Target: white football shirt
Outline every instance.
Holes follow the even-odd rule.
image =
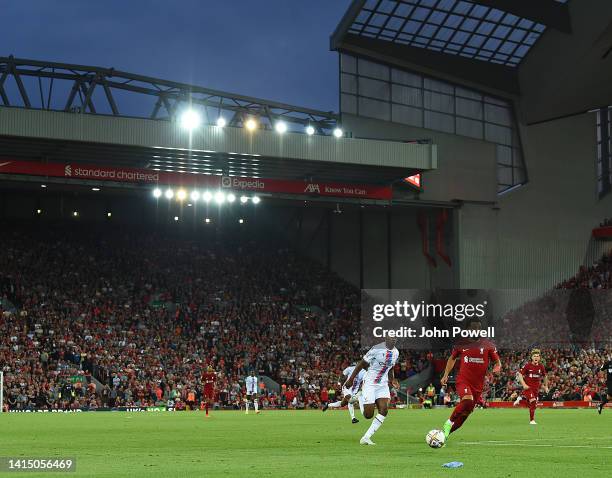
[[[372,385],[384,385],[388,384],[388,373],[398,360],[399,352],[395,346],[392,350],[388,350],[384,342],[374,346],[364,355],[363,360],[369,364],[368,370],[364,378],[364,383]]]
[[[258,389],[257,390],[258,378],[255,376],[247,376],[245,380],[246,384],[246,385],[247,394],[252,394],[257,393]]]
[[[353,382],[353,386],[351,388],[352,391],[357,391],[361,385],[362,382],[366,373],[366,371],[362,369],[357,375],[354,380]],[[351,375],[355,368],[355,366],[349,366],[343,371],[343,375],[348,379]]]

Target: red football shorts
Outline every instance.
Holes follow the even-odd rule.
[[[464,396],[468,395],[472,395],[475,404],[480,403],[481,399],[482,390],[474,390],[471,386],[464,382],[456,382],[456,392],[462,400]]]
[[[525,400],[529,401],[534,400],[538,400],[538,395],[537,391],[533,388],[528,388],[530,389],[524,390],[522,392],[522,396]]]

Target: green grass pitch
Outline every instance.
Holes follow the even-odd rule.
[[[352,425],[346,411],[264,411],[259,415],[236,412],[214,412],[208,420],[202,412],[93,413],[71,414],[0,414],[0,456],[48,457],[53,456],[77,457],[77,471],[66,476],[135,477],[202,477],[313,476],[354,477],[401,476],[434,478],[444,476],[521,477],[612,477],[612,410],[606,410],[600,417],[595,410],[539,410],[537,414],[538,426],[529,426],[527,409],[512,410],[477,410],[458,433],[453,434],[444,449],[432,450],[423,442],[426,431],[440,427],[449,414],[449,410],[391,410],[384,424],[374,437],[375,447],[360,446],[358,441],[370,422],[362,418],[360,423]],[[440,466],[449,461],[462,461],[465,467],[458,469],[445,469]],[[60,473],[20,473],[26,476],[56,476]]]

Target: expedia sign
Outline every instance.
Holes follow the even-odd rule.
[[[241,190],[265,190],[265,184],[263,180],[251,178],[235,177],[222,177],[221,184],[222,188],[229,188]]]

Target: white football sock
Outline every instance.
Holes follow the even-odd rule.
[[[360,394],[358,399],[359,403],[360,410],[362,415],[364,414],[364,409],[363,396],[364,395]]]
[[[355,415],[354,406],[352,403],[348,403],[348,408],[350,415],[352,419],[355,419]]]
[[[330,403],[328,404],[328,408],[338,408],[340,407],[342,402],[340,401],[335,401],[337,402]]]
[[[258,410],[258,400],[254,400],[254,406],[256,413]]]
[[[365,434],[364,433],[364,438],[370,439],[383,423],[386,417],[380,414],[377,414],[374,418],[369,428]]]
[[[249,403],[247,400],[245,403],[246,408],[246,412],[248,413],[249,407]]]

